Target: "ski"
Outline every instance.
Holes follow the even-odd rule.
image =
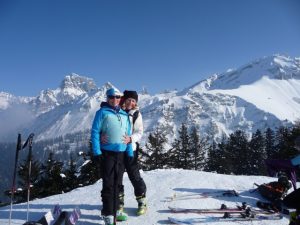
[[[239,207],[231,208],[224,207],[224,208],[208,209],[189,208],[184,208],[174,207],[168,206],[168,208],[172,211],[170,212],[177,213],[193,213],[202,214],[209,213],[223,213],[227,212],[234,213],[241,213],[245,211],[245,209]]]
[[[283,218],[283,216],[279,215],[254,215],[249,217],[245,217],[242,215],[233,215],[235,216],[225,217],[214,217],[192,218],[181,219],[181,218],[168,217],[169,221],[175,224],[182,225],[187,225],[185,224],[193,225],[198,223],[211,222],[223,222],[227,221],[231,222],[246,221],[251,221],[270,220],[279,220]]]
[[[188,213],[205,214],[209,214],[228,213],[244,213],[248,214],[252,213],[261,214],[272,214],[276,213],[276,211],[261,209],[253,209],[245,204],[244,202],[242,206],[237,206],[232,208],[228,208],[226,205],[222,204],[222,206],[218,209],[219,208],[212,209],[208,209],[188,208],[183,208],[173,207],[169,206],[168,208],[174,213]]]
[[[193,199],[198,199],[212,197],[238,197],[239,195],[237,191],[233,190],[219,190],[221,191],[203,192],[188,194],[178,194],[174,193],[173,196],[169,197],[166,198],[166,201],[184,200]]]

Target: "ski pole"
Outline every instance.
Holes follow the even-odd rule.
[[[19,151],[20,151],[22,146],[21,141],[21,134],[18,134],[17,144],[16,149],[15,162],[13,176],[11,191],[11,197],[10,210],[9,221],[9,225],[11,224],[12,211],[12,207],[14,198],[14,193],[16,188],[15,187],[16,174],[17,168],[18,159]]]
[[[27,221],[29,221],[29,208],[30,192],[30,184],[31,168],[32,152],[32,148],[33,138],[34,134],[32,133],[31,133],[28,138],[26,142],[23,147],[24,149],[28,143],[29,148],[28,159],[28,174],[27,181],[28,185],[27,192]]]

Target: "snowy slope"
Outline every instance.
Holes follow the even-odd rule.
[[[275,116],[281,120],[286,120],[295,121],[300,118],[300,80],[293,79],[287,80],[274,80],[267,77],[263,77],[251,85],[243,85],[236,89],[228,90],[213,90],[208,92],[214,94],[219,93],[237,96],[255,105],[260,109],[266,112],[272,112]]]
[[[206,80],[202,81],[188,89],[188,94],[196,93],[223,94],[238,97],[254,105],[261,110],[272,114],[281,120],[295,121],[300,119],[300,58],[294,58],[278,55],[273,55],[275,56],[266,57],[256,60],[237,69],[229,71],[219,75],[215,74]]]
[[[253,207],[257,200],[261,198],[257,192],[251,193],[248,191],[254,188],[254,182],[259,184],[274,181],[274,178],[259,176],[239,176],[225,175],[196,171],[172,169],[173,170],[157,170],[141,173],[147,185],[148,211],[146,215],[139,217],[135,216],[135,212],[137,204],[133,195],[133,189],[126,174],[124,175],[125,193],[125,209],[128,213],[130,217],[127,222],[117,223],[122,224],[139,225],[170,224],[167,220],[168,216],[175,216],[179,218],[196,217],[209,217],[209,215],[185,214],[176,214],[172,213],[168,210],[168,206],[196,208],[218,208],[223,203],[229,206],[234,206],[242,202],[246,202]],[[43,213],[52,208],[55,204],[59,203],[64,210],[70,211],[77,206],[81,209],[82,215],[79,221],[78,225],[95,225],[100,223],[100,214],[101,202],[100,198],[101,180],[93,185],[77,189],[65,194],[57,195],[42,199],[37,200],[30,202],[30,219],[34,220],[40,217]],[[166,198],[171,196],[175,193],[181,194],[184,193],[210,192],[225,189],[234,189],[240,192],[240,197],[214,197],[203,199],[185,200],[166,202]],[[14,205],[13,220],[12,224],[17,225],[22,224],[26,218],[26,204]],[[282,220],[276,221],[240,222],[236,223],[232,222],[218,222],[218,224],[250,224],[271,225],[288,224],[288,218],[284,217]],[[0,208],[0,224],[8,224],[9,210],[9,206]],[[207,223],[200,224],[214,224],[208,219]]]

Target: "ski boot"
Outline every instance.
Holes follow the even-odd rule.
[[[300,214],[298,209],[297,211],[295,211],[290,213],[290,221],[289,225],[300,225]]]
[[[103,216],[104,224],[107,225],[114,225],[114,216],[110,215],[108,216]]]
[[[124,212],[124,193],[120,193],[119,196],[119,205],[116,215],[116,220],[119,221],[125,221],[129,218],[128,217],[127,213]]]
[[[126,221],[128,218],[128,214],[123,211],[117,210],[116,216],[116,220],[119,221]]]
[[[141,195],[143,196],[136,197],[137,203],[138,201],[138,206],[137,215],[139,216],[145,214],[147,210],[146,198],[145,195]]]

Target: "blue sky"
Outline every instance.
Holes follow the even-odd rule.
[[[288,55],[292,57],[300,57],[300,0],[147,0],[90,0],[86,1],[72,0],[0,0],[0,90],[22,96],[37,96],[40,90],[58,87],[64,76],[72,72],[93,78],[99,87],[109,81],[122,90],[127,89],[141,90],[144,85],[151,94],[160,92],[166,89],[181,89],[190,86],[216,72],[223,72],[230,68],[236,68],[257,58],[278,53]]]

